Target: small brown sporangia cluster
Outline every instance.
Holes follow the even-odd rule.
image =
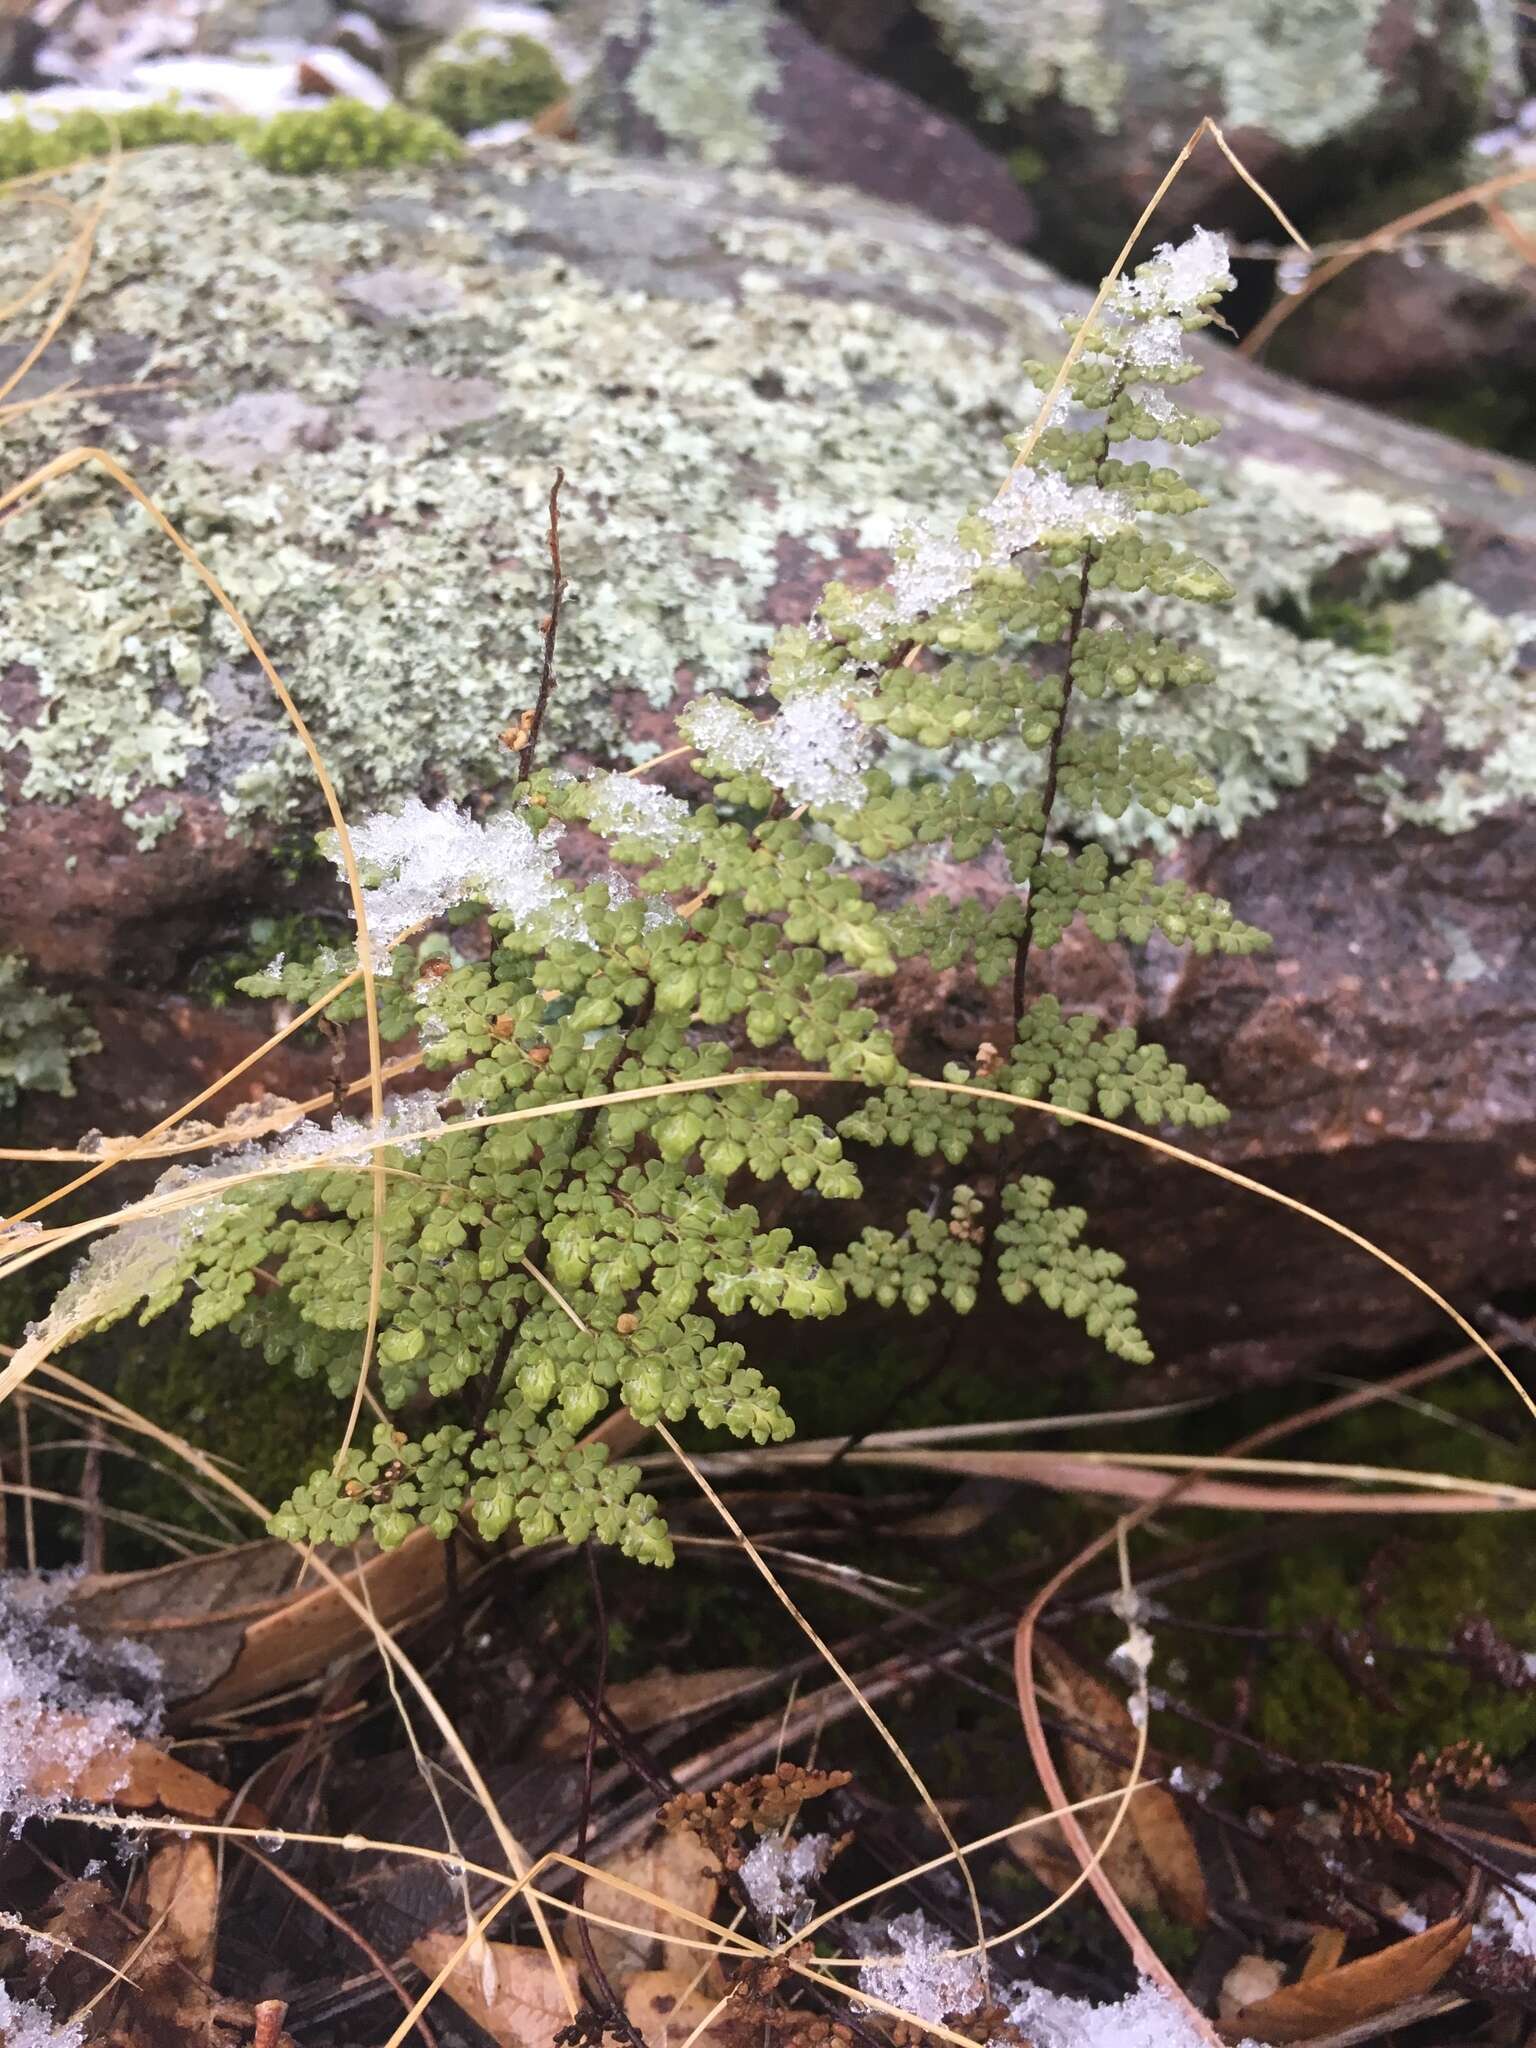
[[[679,1793],[660,1808],[659,1817],[664,1828],[687,1828],[697,1835],[725,1874],[739,1871],[748,1848],[741,1839],[749,1830],[761,1834],[780,1831],[794,1822],[805,1802],[843,1788],[852,1780],[848,1771],[819,1771],[785,1761],[774,1770],[738,1781],[729,1780],[711,1792]]]

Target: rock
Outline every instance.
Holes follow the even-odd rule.
[[[908,517],[949,518],[989,490],[1023,401],[1019,357],[1048,350],[1080,296],[1027,254],[878,203],[757,173],[609,159],[547,145],[500,164],[287,181],[231,151],[172,149],[125,158],[71,328],[26,385],[132,386],[11,418],[8,474],[19,477],[74,435],[114,449],[226,581],[294,691],[352,812],[411,793],[476,798],[508,772],[496,735],[531,697],[547,586],[543,507],[556,462],[567,469],[559,743],[591,756],[663,744],[683,691],[751,688],[772,623],[805,615],[829,573],[874,580]],[[1156,721],[1203,756],[1223,789],[1220,829],[1168,842],[1163,857],[1277,932],[1275,955],[1233,963],[1147,957],[1137,971],[1083,943],[1049,958],[1061,992],[1158,1033],[1233,1104],[1233,1122],[1197,1145],[1378,1235],[1467,1306],[1526,1282],[1536,1201],[1536,967],[1524,936],[1536,854],[1529,656],[1536,474],[1258,371],[1213,347],[1202,401],[1228,431],[1190,461],[1213,498],[1195,536],[1240,588],[1232,608],[1172,620],[1211,647],[1224,680]],[[6,766],[0,929],[48,992],[74,995],[110,1051],[77,1062],[73,1128],[133,1129],[190,1089],[240,1029],[258,1043],[271,1021],[242,1003],[216,1013],[185,996],[194,964],[239,945],[251,915],[341,902],[329,873],[302,870],[295,895],[271,859],[319,817],[307,767],[253,666],[166,546],[102,476],[81,471],[8,518],[0,742]],[[1104,1143],[1048,1133],[1040,1145],[1131,1258],[1160,1355],[1183,1366],[1275,1373],[1341,1348],[1385,1347],[1440,1327],[1404,1283],[1252,1199]],[[50,211],[18,213],[0,259],[0,297],[15,297],[58,250]],[[229,409],[253,398],[281,401],[255,467],[229,468]],[[990,1020],[949,1010],[907,1021],[915,1043],[972,1052]],[[1087,1351],[1043,1317],[1027,1341]],[[264,1068],[247,1085],[314,1092]],[[58,187],[84,196],[99,173],[82,168]]]
[[[1035,231],[1034,207],[1004,163],[950,116],[937,112],[901,87],[869,76],[760,0],[652,0],[599,38],[599,54],[577,100],[576,119],[583,138],[606,142],[626,155],[691,157],[715,165],[767,166],[820,184],[844,184],[953,223],[980,227],[1006,241],[1026,245]]]
[[[950,109],[961,107],[991,140],[1025,152],[1034,169],[1043,250],[1075,275],[1098,276],[1201,116],[1211,114],[1254,175],[1302,221],[1320,203],[1333,206],[1393,169],[1454,151],[1470,137],[1491,96],[1514,89],[1517,78],[1515,10],[1507,0],[1313,0],[1291,7],[1253,0],[1035,0],[1015,6],[992,0],[798,0],[795,10],[817,35]],[[1158,213],[1164,234],[1199,223],[1246,235],[1273,229],[1264,207],[1208,141],[1194,156]]]
[[[1536,425],[1529,396],[1536,371],[1536,277],[1530,258],[1536,247],[1536,140],[1524,135],[1509,150],[1472,157],[1441,181],[1447,193],[1507,175],[1525,180],[1497,193],[1495,218],[1475,206],[1435,219],[1396,248],[1360,258],[1298,305],[1277,331],[1268,353],[1275,365],[1331,390],[1377,402],[1417,402],[1430,420],[1528,452]],[[1412,188],[1388,190],[1330,225],[1329,240],[1352,240],[1429,201],[1429,195]]]

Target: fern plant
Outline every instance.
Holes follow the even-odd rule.
[[[720,1317],[833,1317],[853,1298],[969,1313],[992,1286],[1010,1303],[1036,1296],[1129,1362],[1150,1357],[1118,1254],[1094,1245],[1047,1178],[1015,1169],[1025,1136],[1007,1102],[915,1087],[872,999],[891,978],[961,970],[992,992],[997,1041],[941,1078],[1154,1126],[1215,1124],[1226,1111],[1163,1050],[1031,992],[1031,964],[1079,919],[1102,939],[1244,953],[1267,942],[1220,903],[1083,837],[1091,816],[1197,808],[1216,793],[1193,763],[1106,720],[1115,700],[1209,683],[1205,660],[1148,625],[1148,597],[1222,602],[1222,576],[1162,531],[1202,502],[1173,470],[1122,454],[1126,443],[1192,444],[1215,430],[1172,396],[1197,371],[1182,349],[1229,284],[1224,244],[1199,231],[1118,284],[1076,358],[1065,402],[996,498],[946,536],[914,533],[885,589],[829,588],[813,626],[780,634],[771,657],[772,717],[706,696],[681,721],[711,798],[692,805],[645,776],[532,769],[488,822],[416,802],[358,828],[386,1036],[420,1030],[427,1063],[453,1074],[442,1098],[407,1098],[379,1128],[303,1126],[265,1154],[232,1154],[174,1215],[153,1217],[103,1243],[66,1289],[65,1321],[160,1310],[192,1283],[195,1327],[228,1323],[277,1370],[324,1376],[341,1401],[353,1397],[368,1319],[375,1238],[369,1146],[386,1142],[376,1385],[394,1420],[294,1492],[271,1526],[288,1537],[395,1543],[419,1523],[445,1536],[467,1509],[484,1537],[601,1539],[648,1563],[672,1557],[657,1504],[582,1434],[617,1400],[642,1424],[687,1417],[762,1443],[791,1433],[785,1408]],[[940,1216],[914,1210],[825,1258],[752,1206],[752,1184],[782,1182],[809,1201],[845,1203],[863,1192],[850,1147],[905,1148],[970,1171]],[[973,893],[881,906],[868,886],[869,866],[944,846],[975,873]],[[311,1002],[348,962],[275,962],[247,991]],[[489,913],[490,957],[459,961],[446,934],[412,937],[444,914],[461,925]],[[733,1077],[787,1066],[831,1077],[810,1089]],[[360,1013],[356,990],[331,1004],[336,1019]]]

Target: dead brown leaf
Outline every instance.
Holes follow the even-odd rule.
[[[1158,1784],[1138,1789],[1104,1860],[1105,1873],[1133,1911],[1155,1908],[1186,1925],[1203,1928],[1209,1917],[1208,1895],[1195,1844],[1174,1797]],[[1035,1655],[1042,1675],[1066,1714],[1098,1735],[1108,1747],[1129,1759],[1138,1739],[1126,1705],[1117,1693],[1081,1668],[1055,1644],[1039,1639]],[[1064,1779],[1074,1798],[1088,1798],[1122,1789],[1128,1779],[1125,1767],[1082,1743],[1066,1740],[1062,1745]],[[1057,1891],[1078,1874],[1078,1866],[1053,1826],[1011,1838],[1015,1854]],[[1105,1838],[1118,1807],[1109,1805],[1079,1816],[1086,1836],[1095,1848]],[[1055,1878],[1045,1874],[1061,1860],[1063,1873]]]
[[[1043,1809],[1030,1808],[1023,1817],[1039,1822],[1027,1832],[1010,1837],[1009,1848],[1045,1888],[1059,1895],[1080,1876],[1080,1866],[1057,1823],[1038,1820]],[[1149,1867],[1126,1822],[1102,1858],[1102,1866],[1111,1883],[1133,1913],[1142,1914],[1159,1910],[1158,1893]],[[1099,1850],[1109,1825],[1102,1813],[1090,1812],[1078,1816],[1091,1848]]]
[[[150,1923],[160,1925],[155,1944],[174,1956],[202,1979],[211,1976],[216,1944],[219,1891],[215,1858],[206,1840],[168,1841],[150,1857],[145,1874],[145,1901]]]
[[[1346,1944],[1346,1937],[1342,1930],[1324,1927],[1319,1929],[1310,1943],[1300,1975],[1303,1982],[1339,1968]]]
[[[698,1961],[686,1969],[643,1972],[634,1977],[626,1987],[624,1997],[626,2016],[643,2037],[647,2048],[679,2048],[714,2008],[718,1998],[696,1984]],[[709,2048],[718,2048],[720,2034],[709,2028],[699,2038]]]
[[[711,1915],[719,1885],[701,1843],[690,1831],[658,1833],[649,1841],[613,1856],[603,1868],[644,1895],[640,1897],[616,1884],[591,1879],[586,1886],[586,1909],[626,1925],[623,1930],[590,1923],[590,1934],[599,1963],[613,1982],[623,1984],[639,1973],[662,1969],[695,1971],[704,1958],[701,1949],[685,1946],[676,1937],[708,1938],[700,1928],[667,1908],[678,1907],[706,1919]]]
[[[256,2013],[251,2004],[221,1997],[207,1982],[217,1904],[213,1853],[204,1841],[169,1841],[154,1854],[133,1897],[133,1913],[124,1913],[114,1892],[92,1880],[61,1883],[38,1925],[53,1942],[48,1972],[48,1990],[57,2011],[72,2011],[102,1989],[102,1963],[125,1970],[125,1980],[108,1990],[89,2027],[92,2048],[247,2048],[256,2036]],[[289,2035],[280,2033],[274,2048],[294,2048]],[[137,1931],[145,1922],[151,1932],[146,1942]]]
[[[160,1808],[186,1819],[212,1819],[223,1813],[230,1800],[229,1791],[145,1739],[103,1751],[75,1771],[60,1762],[36,1770],[29,1789],[42,1800],[71,1797],[94,1804],[136,1809]],[[86,1726],[83,1717],[61,1714],[54,1717],[61,1739],[51,1747],[62,1748],[69,1728]]]
[[[569,2022],[571,2007],[553,1964],[543,1948],[484,1941],[464,1955],[451,1970],[443,1986],[447,1995],[503,2048],[549,2048],[555,2033]],[[434,1978],[461,1944],[462,1934],[438,1930],[418,1940],[410,1949],[411,1958],[429,1978]],[[561,1966],[565,1987],[577,1997],[576,1973],[570,1965]]]
[[[166,1689],[183,1722],[225,1712],[317,1678],[340,1657],[364,1650],[374,1640],[369,1627],[332,1587],[304,1572],[302,1560],[291,1545],[274,1539],[140,1573],[94,1576],[81,1581],[64,1606],[69,1619],[90,1632],[142,1640],[160,1655],[167,1672]],[[424,1528],[390,1551],[380,1552],[365,1543],[346,1551],[324,1552],[330,1563],[366,1601],[383,1628],[397,1629],[436,1610],[444,1595],[445,1546]],[[481,1556],[465,1538],[457,1536],[461,1582],[475,1575]]]
[[[1221,2030],[1231,2039],[1276,2044],[1304,2043],[1382,2015],[1434,1989],[1463,1954],[1470,1939],[1470,1927],[1453,1917],[1359,1960],[1290,1985],[1247,2007]]]
[[[663,1669],[606,1689],[605,1703],[626,1728],[639,1733],[690,1714],[697,1714],[734,1698],[765,1678],[761,1667],[744,1666],[681,1674]],[[589,1718],[574,1701],[564,1697],[541,1730],[536,1747],[544,1755],[575,1755],[585,1746]]]

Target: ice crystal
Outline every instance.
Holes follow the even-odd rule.
[[[1168,425],[1178,417],[1178,410],[1165,391],[1155,388],[1142,390],[1138,395],[1138,403],[1159,425]]]
[[[522,922],[559,912],[566,901],[556,875],[559,829],[553,826],[536,835],[521,810],[506,811],[482,823],[449,801],[434,808],[411,796],[397,813],[374,813],[350,830],[358,862],[378,872],[380,881],[364,891],[364,908],[371,938],[381,953],[387,954],[409,929],[425,924],[467,899],[478,899]],[[567,905],[565,917],[552,920],[557,927],[575,922]]]
[[[1112,1652],[1109,1661],[1111,1666],[1135,1691],[1128,1708],[1133,1722],[1138,1728],[1145,1724],[1148,1702],[1148,1677],[1155,1653],[1154,1639],[1144,1624],[1151,1614],[1150,1606],[1137,1591],[1131,1589],[1115,1594],[1109,1603],[1112,1612],[1127,1625],[1128,1638]]]
[[[1150,1980],[1144,1980],[1136,1992],[1118,2002],[1098,2004],[1029,1987],[1010,2011],[1009,2020],[1036,2048],[1204,2048],[1204,2039],[1178,2005]]]
[[[907,537],[906,551],[888,581],[896,616],[907,621],[934,611],[969,589],[983,560],[978,552],[962,546],[954,537],[943,538],[920,526]]]
[[[1134,276],[1119,278],[1107,303],[1118,314],[1189,317],[1201,310],[1202,302],[1233,286],[1226,238],[1197,226],[1182,244],[1160,244],[1152,260],[1140,266]]]
[[[154,1731],[159,1715],[154,1689],[159,1673],[159,1661],[139,1644],[95,1644],[76,1627],[53,1618],[69,1580],[17,1574],[0,1574],[0,1812],[13,1823],[56,1811],[84,1770],[99,1760],[124,1755],[132,1739]],[[144,1700],[125,1698],[116,1691],[128,1676]]]
[[[981,515],[997,535],[993,561],[1000,566],[1015,554],[1049,539],[1086,537],[1101,540],[1133,523],[1135,510],[1122,494],[1093,485],[1073,485],[1053,469],[1020,467],[1012,472],[999,496]]]
[[[1116,339],[1124,362],[1138,369],[1172,368],[1184,361],[1184,333],[1182,322],[1172,314],[1160,314],[1137,322]]]
[[[592,796],[588,815],[594,828],[610,838],[634,838],[659,851],[668,852],[679,844],[687,831],[690,814],[688,805],[659,786],[623,774],[603,772],[592,777]]]
[[[22,1352],[43,1354],[84,1326],[119,1316],[138,1303],[180,1288],[188,1242],[205,1228],[220,1199],[219,1183],[267,1165],[311,1166],[332,1159],[364,1158],[374,1143],[397,1145],[407,1152],[444,1127],[436,1095],[425,1091],[387,1102],[379,1125],[342,1117],[326,1128],[305,1118],[270,1145],[242,1144],[198,1167],[175,1166],[159,1177],[146,1203],[204,1185],[209,1193],[148,1213],[139,1213],[95,1241],[55,1298],[43,1322],[29,1326]]]
[[[975,2009],[984,1995],[984,1980],[975,1959],[951,1955],[955,1943],[947,1933],[933,1926],[919,1910],[892,1920],[883,1933],[864,1929],[862,1937],[863,1951],[870,1959],[860,1971],[860,1988],[866,1995],[931,2024]]]
[[[1501,1937],[1516,1954],[1528,1960],[1536,1958],[1536,1899],[1521,1891],[1500,1889],[1492,1892],[1486,1903],[1481,1924],[1474,1929],[1473,1941],[1486,1944],[1491,1938]]]
[[[1135,510],[1122,494],[1090,485],[1075,485],[1051,468],[1023,465],[1014,470],[996,499],[980,511],[980,523],[991,531],[992,540],[984,552],[955,536],[946,540],[919,526],[904,540],[902,556],[889,579],[889,616],[909,621],[935,611],[970,589],[982,567],[1002,567],[1022,551],[1055,540],[1103,539],[1133,523]]]
[[[776,1834],[762,1837],[744,1859],[740,1871],[741,1880],[754,1909],[764,1921],[784,1921],[795,1926],[810,1912],[811,1888],[826,1868],[835,1839],[825,1833],[813,1833],[790,1841]]]
[[[85,2038],[85,2025],[82,2019],[59,2024],[43,2006],[29,2000],[12,1997],[4,1985],[0,1983],[0,2036],[8,2048],[82,2048]]]
[[[861,772],[870,752],[869,734],[847,702],[847,684],[829,688],[805,689],[790,697],[775,716],[762,721],[722,698],[705,698],[688,708],[679,723],[687,739],[703,753],[739,773],[762,776],[798,805],[859,804],[864,794]]]

